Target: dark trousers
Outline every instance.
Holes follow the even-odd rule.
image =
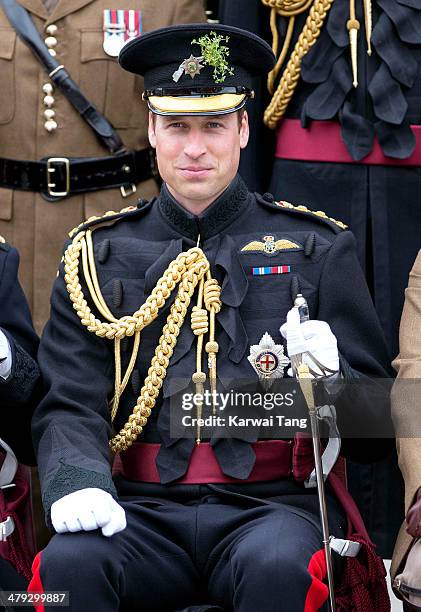
[[[172,611],[203,603],[219,605],[225,610],[244,612],[298,612],[303,610],[312,579],[307,567],[312,556],[322,546],[317,496],[312,492],[262,500],[220,491],[215,491],[186,503],[165,499],[146,497],[121,502],[127,514],[127,529],[107,539],[98,531],[55,535],[41,554],[40,577],[45,590],[70,591],[70,610],[100,610],[106,612],[121,610]],[[335,503],[330,502],[331,534],[345,538],[345,520]],[[45,611],[56,608],[46,606]]]

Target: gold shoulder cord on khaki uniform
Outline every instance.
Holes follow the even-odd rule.
[[[269,128],[274,129],[284,114],[296,88],[301,72],[301,61],[317,40],[325,20],[334,0],[262,0],[263,4],[271,9],[270,22],[273,40],[272,46],[275,56],[278,56],[279,37],[277,27],[277,15],[289,18],[288,26],[283,45],[275,66],[268,76],[268,91],[274,96],[264,114],[264,122]],[[360,26],[355,13],[355,0],[349,0],[350,6],[350,17],[346,25],[349,32],[354,87],[358,86],[357,67],[357,36]],[[309,13],[304,26],[284,70],[276,91],[274,91],[275,81],[286,58],[294,31],[295,17],[310,8]],[[372,9],[370,0],[364,0],[365,28],[368,54],[371,55]]]
[[[198,393],[202,393],[206,375],[201,369],[204,335],[209,332],[209,340],[204,347],[208,354],[210,386],[213,391],[216,386],[216,356],[219,347],[215,339],[215,318],[221,307],[220,296],[221,288],[210,272],[210,265],[202,249],[196,247],[180,254],[170,264],[143,305],[132,315],[118,319],[113,316],[102,295],[97,276],[91,229],[82,229],[73,238],[64,255],[65,281],[70,298],[82,324],[91,332],[103,338],[115,341],[115,386],[111,412],[113,422],[117,413],[120,398],[126,387],[135,365],[140,345],[140,332],[154,320],[178,283],[178,292],[169,314],[137,402],[126,424],[110,441],[110,447],[115,452],[126,450],[138,437],[145,426],[158,397],[172,355],[191,300],[197,285],[198,289],[197,305],[193,308],[191,324],[193,332],[198,337],[197,346],[196,371],[192,377]],[[134,336],[132,353],[126,372],[122,378],[120,345],[122,338]],[[94,304],[106,321],[101,321],[92,313],[83,293],[79,277],[80,258],[81,258],[84,277]],[[200,418],[202,406],[198,404],[197,411]],[[197,443],[200,443],[200,427],[197,433]]]

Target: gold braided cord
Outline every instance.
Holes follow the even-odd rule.
[[[309,7],[313,0],[262,0],[262,3],[266,6],[272,9],[275,9],[279,15],[287,17],[295,16],[304,11]]]
[[[277,26],[277,14],[289,18],[287,30],[280,55],[277,59],[275,66],[268,76],[268,87],[269,93],[273,94],[276,79],[287,55],[292,38],[295,21],[295,17],[299,14],[307,10],[311,5],[314,0],[262,0],[263,5],[271,7],[270,24],[272,35],[272,49],[276,58],[278,54],[279,36]]]
[[[202,371],[202,358],[204,335],[209,332],[208,315],[207,310],[203,308],[204,278],[199,281],[199,286],[196,306],[193,307],[191,315],[191,328],[193,332],[197,337],[196,356],[196,370],[192,375],[192,381],[195,385],[195,401],[197,421],[196,432],[196,444],[200,444],[201,438],[201,430],[200,419],[202,418],[204,385],[206,378],[206,373]]]
[[[301,63],[303,58],[315,43],[320,34],[321,28],[334,0],[315,0],[311,7],[304,26],[282,76],[280,82],[270,103],[264,114],[264,121],[266,125],[272,129],[275,129],[278,122],[284,114],[296,88],[301,72]],[[272,0],[261,0],[265,3]]]
[[[192,296],[198,283],[207,276],[207,280],[202,289],[206,307],[210,312],[212,322],[212,313],[219,312],[221,305],[219,299],[220,289],[215,280],[210,277],[209,262],[201,249],[196,247],[182,253],[170,264],[145,302],[133,315],[115,319],[108,309],[101,294],[96,273],[91,239],[86,237],[86,231],[81,231],[73,239],[64,256],[65,281],[70,298],[81,322],[88,330],[100,337],[116,341],[116,369],[119,362],[119,352],[121,339],[135,335],[135,344],[130,363],[122,384],[120,371],[116,371],[115,396],[120,396],[123,387],[127,382],[136,358],[139,347],[140,332],[156,318],[177,284],[179,283],[178,292],[169,314],[137,402],[127,423],[110,442],[111,449],[116,452],[127,449],[136,439],[145,425],[158,396]],[[81,255],[87,284],[96,306],[108,321],[100,321],[92,312],[84,296],[79,277],[79,267]],[[217,349],[217,344],[211,334],[213,352]],[[114,403],[113,410],[117,411]]]
[[[97,275],[91,230],[86,230],[86,242],[88,257],[88,263],[83,259],[83,269],[85,278],[91,277],[93,288],[89,287],[91,296],[94,299],[97,306],[105,317],[110,321],[116,322],[117,320],[112,314],[107,305],[101,291]],[[121,340],[115,337],[115,363],[116,379],[115,384],[116,388],[115,395],[113,399],[112,420],[113,421],[118,410],[119,398],[126,388],[135,365],[140,343],[140,332],[134,333],[134,342],[131,357],[126,372],[121,382]]]
[[[367,48],[367,53],[370,57],[372,53],[371,45],[372,25],[372,7],[371,0],[364,0],[364,10],[365,28]]]
[[[84,276],[89,290],[90,295],[99,311],[106,319],[115,323],[118,322],[109,309],[103,297],[99,284],[95,263],[92,236],[91,230],[87,230],[85,236],[81,241],[82,247],[82,260]],[[120,398],[129,380],[135,364],[139,346],[140,337],[138,332],[136,332],[131,358],[122,383],[121,378],[121,351],[120,338],[115,338],[115,389],[112,404],[111,417],[113,422],[117,412]]]
[[[204,284],[204,297],[205,305],[210,314],[209,329],[209,341],[205,344],[205,349],[208,355],[208,364],[210,388],[212,394],[213,414],[216,414],[215,398],[216,390],[217,353],[220,349],[215,337],[215,332],[216,314],[220,312],[221,306],[220,295],[221,289],[216,280],[211,277],[210,270],[207,273],[207,279]]]
[[[95,262],[92,235],[92,230],[87,230],[85,235],[86,243],[86,248],[83,248],[82,253],[86,252],[88,261],[84,257],[83,266],[86,281],[87,281],[90,293],[95,302],[96,307],[107,320],[116,322],[117,320],[110,311],[102,295],[97,275]],[[92,285],[91,287],[85,274],[88,274]],[[88,270],[88,264],[89,266],[89,273]]]
[[[270,94],[274,93],[275,82],[278,75],[287,55],[292,38],[295,21],[295,17],[290,17],[285,38],[281,52],[273,69],[268,75],[267,86]],[[273,50],[276,58],[279,37],[276,22],[276,9],[272,9],[271,14],[271,28],[273,39]]]
[[[202,256],[200,260],[192,262],[192,266],[186,268],[183,272],[177,295],[175,300],[171,307],[170,312],[160,338],[146,378],[135,407],[126,424],[110,442],[111,449],[115,452],[126,450],[138,437],[146,424],[161,389],[180,330],[184,322],[191,299],[197,284],[207,272],[209,264],[203,252],[196,248],[189,251],[200,251]]]
[[[275,201],[274,204],[281,208],[285,208],[297,210],[306,213],[328,220],[332,222],[345,231],[349,227],[341,221],[328,216],[325,212],[320,210],[318,211],[314,211],[310,209],[304,205],[294,205],[286,201]]]
[[[92,216],[85,220],[77,226],[71,230],[68,234],[70,238],[73,238],[86,224],[90,224],[95,221],[105,220],[109,217],[119,216],[125,213],[132,212],[138,208],[135,206],[131,205],[123,208],[119,211],[112,211],[114,210],[106,211],[102,216]]]
[[[353,78],[353,86],[356,87],[358,86],[358,60],[357,56],[358,48],[358,32],[360,28],[360,24],[356,17],[355,4],[355,0],[349,0],[350,12],[350,16],[347,22],[347,27],[349,34],[350,45],[351,55],[351,59]]]

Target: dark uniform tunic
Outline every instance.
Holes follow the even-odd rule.
[[[310,153],[305,161],[276,157],[269,189],[276,197],[322,209],[348,224],[356,238],[358,256],[366,276],[386,339],[391,360],[398,354],[398,332],[408,275],[420,246],[421,215],[419,206],[420,166],[404,166],[416,147],[420,151],[410,125],[420,127],[421,65],[421,8],[419,2],[408,0],[378,0],[372,2],[373,14],[372,55],[368,57],[365,39],[363,2],[356,2],[357,17],[361,25],[358,38],[358,88],[353,88],[348,31],[345,24],[349,18],[349,2],[335,1],[327,16],[318,39],[303,61],[300,81],[284,117],[298,119],[304,127],[309,129],[320,121],[336,121],[340,129],[340,135],[354,163],[339,163],[335,161],[335,152],[319,141],[319,146],[331,161],[314,161]],[[395,458],[382,463],[362,469],[351,469],[350,486],[355,492],[373,538],[384,556],[390,557],[396,536],[403,517],[403,484]],[[368,165],[365,158],[372,150],[375,136],[392,165]],[[296,36],[290,47],[291,51],[307,17],[307,13],[297,17],[295,29]],[[278,23],[281,35],[286,31],[286,20],[280,16]]]
[[[36,359],[38,344],[38,338],[33,328],[31,317],[27,303],[18,279],[19,256],[17,250],[6,243],[0,242],[0,328],[7,337],[11,349],[12,359],[12,369],[7,379],[0,378],[0,399],[1,413],[0,436],[12,449],[20,461],[32,465],[35,461],[31,437],[31,419],[33,410],[40,396],[40,374]],[[19,566],[19,560],[29,551],[21,549],[28,546],[24,543],[23,530],[27,529],[26,533],[30,538],[31,530],[30,523],[25,525],[25,521],[31,521],[28,503],[28,496],[23,495],[22,480],[28,477],[28,469],[20,465],[15,483],[16,489],[0,491],[1,509],[1,521],[6,520],[12,506],[22,522],[6,542],[1,544],[0,557],[0,585],[2,590],[25,590],[27,582],[14,568]],[[15,550],[12,566],[9,544],[10,539],[14,542]],[[5,454],[1,451],[1,463]],[[15,504],[20,497],[21,503]]]
[[[341,136],[352,159],[359,163],[352,164],[315,162],[309,157],[307,162],[276,159],[273,170],[271,188],[276,196],[322,209],[347,223],[356,236],[359,258],[372,286],[374,301],[393,358],[398,353],[398,329],[408,275],[420,246],[419,233],[421,219],[418,204],[419,167],[404,167],[416,147],[415,135],[409,126],[421,124],[420,104],[421,86],[421,6],[412,0],[373,1],[372,55],[368,57],[362,24],[358,44],[358,88],[353,87],[348,33],[345,22],[349,19],[349,3],[335,1],[327,16],[319,38],[303,60],[300,82],[287,110],[286,117],[300,119],[303,127],[309,128],[314,121],[331,120],[339,122]],[[365,158],[372,151],[374,138],[378,139],[382,151],[394,165],[365,165]],[[364,25],[363,3],[356,3],[358,20]],[[297,37],[303,26],[305,15],[300,17],[295,29]],[[286,28],[285,20],[280,18],[280,28]],[[336,153],[331,152],[333,162]]]
[[[19,459],[30,464],[34,462],[30,430],[31,415],[36,403],[38,395],[40,378],[38,366],[35,360],[38,346],[38,338],[33,328],[31,317],[28,306],[17,276],[19,263],[19,257],[16,249],[5,243],[0,243],[0,327],[7,337],[10,345],[12,356],[12,370],[6,380],[0,377],[0,401],[2,409],[0,435],[13,449]]]
[[[34,417],[34,437],[38,455],[47,520],[51,505],[66,494],[87,487],[97,487],[120,497],[128,517],[128,529],[107,540],[96,533],[55,535],[41,556],[40,576],[45,589],[71,589],[75,610],[94,605],[105,610],[117,609],[119,600],[130,607],[136,601],[146,609],[175,609],[199,600],[205,591],[214,603],[239,610],[302,610],[312,580],[306,566],[320,545],[316,494],[290,479],[274,482],[246,483],[255,459],[248,439],[217,439],[210,442],[224,474],[238,479],[238,484],[182,485],[176,483],[186,472],[195,440],[170,438],[169,409],[173,382],[190,376],[195,368],[195,339],[187,319],[181,329],[159,398],[140,440],[162,443],[157,462],[161,483],[142,483],[120,477],[115,484],[111,477],[108,443],[111,432],[108,402],[113,392],[113,345],[83,328],[68,296],[61,267],[52,298],[52,315],[41,342],[40,357],[47,392]],[[282,207],[249,192],[238,176],[223,194],[198,218],[189,213],[173,199],[164,185],[159,198],[121,216],[114,225],[97,228],[93,235],[99,281],[104,298],[117,318],[134,313],[150,293],[170,262],[181,252],[196,245],[199,233],[202,247],[221,286],[222,309],[217,316],[218,370],[219,378],[252,380],[258,378],[247,359],[252,344],[258,344],[264,332],[269,332],[277,344],[282,343],[279,328],[293,304],[292,285],[298,285],[308,301],[311,318],[328,321],[338,340],[343,378],[362,381],[388,376],[387,354],[382,334],[355,252],[353,235],[329,220],[292,208]],[[142,331],[135,384],[129,385],[121,401],[115,429],[121,429],[131,412],[153,356],[170,305],[166,306],[158,318]],[[366,427],[378,428],[388,417],[388,396],[380,391],[374,403],[369,393],[356,391],[351,395],[344,391],[337,401],[339,425],[344,428],[364,411]],[[298,246],[269,257],[260,252],[240,252],[245,245],[268,234],[293,241]],[[384,452],[384,444],[343,439],[343,454],[367,462]],[[256,277],[250,272],[253,266],[291,264],[291,274]],[[344,534],[344,518],[332,498],[331,503],[332,533]]]

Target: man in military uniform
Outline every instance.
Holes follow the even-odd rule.
[[[387,377],[387,355],[380,328],[355,252],[353,237],[340,222],[303,208],[250,193],[237,173],[240,152],[247,144],[249,128],[243,105],[251,95],[250,80],[274,66],[271,48],[259,38],[235,27],[194,25],[156,30],[128,44],[120,54],[120,64],[128,71],[143,75],[150,113],[149,136],[164,183],[159,197],[122,212],[84,223],[72,232],[52,295],[52,314],[41,343],[40,360],[47,392],[32,421],[47,520],[57,533],[35,560],[31,591],[70,591],[70,609],[143,609],[175,610],[204,601],[234,610],[315,610],[322,607],[328,596],[320,562],[321,533],[316,492],[302,483],[312,469],[312,451],[306,452],[298,440],[259,440],[259,432],[251,429],[231,438],[214,433],[209,441],[171,432],[171,416],[190,380],[197,389],[214,388],[224,380],[270,383],[288,373],[285,349],[290,357],[307,350],[314,377],[327,370],[340,387],[335,393],[339,427],[343,430],[364,418],[364,428],[375,432],[388,418],[388,397],[370,377]],[[342,454],[366,462],[382,454],[384,444],[343,439]],[[329,489],[328,501],[331,533],[342,538],[346,535],[346,517]],[[366,594],[376,610],[387,610],[380,577]],[[301,322],[294,303],[299,292],[307,299],[311,320]],[[113,481],[109,457],[109,442],[116,455]],[[358,381],[351,394],[342,387],[349,381]],[[195,407],[200,415],[202,391]]]
[[[2,590],[12,590],[25,589],[29,578],[31,559],[35,553],[32,540],[32,525],[29,494],[29,469],[23,465],[17,466],[16,459],[31,466],[35,461],[31,436],[31,416],[41,394],[39,369],[36,360],[38,345],[38,338],[33,328],[29,309],[18,279],[19,257],[17,251],[0,236],[0,396],[1,414],[0,437],[2,441],[0,445],[0,527],[3,535],[0,544],[0,586]]]
[[[29,464],[34,462],[30,429],[31,416],[39,395],[40,374],[36,359],[38,344],[38,338],[33,328],[30,312],[18,278],[19,257],[17,251],[0,237],[0,401],[2,408],[2,420],[0,430],[0,435],[12,448],[22,462]]]
[[[391,569],[392,583],[403,600],[415,604],[413,609],[408,602],[405,610],[419,609],[420,601],[419,597],[421,584],[419,568],[420,561],[421,511],[421,443],[419,411],[421,368],[420,356],[421,352],[420,314],[421,300],[421,252],[420,250],[409,275],[408,287],[405,292],[405,301],[401,320],[399,353],[393,364],[398,374],[392,393],[392,412],[397,433],[397,447],[400,467],[405,481],[405,503],[406,519],[402,525],[396,542]]]
[[[418,204],[420,187],[420,94],[421,4],[410,0],[365,0],[352,3],[326,0],[290,4],[282,0],[254,0],[255,11],[266,9],[265,21],[257,21],[249,27],[272,43],[278,58],[276,67],[267,80],[271,98],[265,108],[264,121],[276,137],[275,156],[269,190],[274,196],[322,210],[346,223],[355,236],[358,257],[366,277],[386,339],[391,361],[398,353],[398,332],[408,274],[420,246],[421,212]],[[396,458],[392,456],[381,462],[363,467],[348,466],[350,487],[367,522],[370,533],[384,557],[390,558],[397,533],[403,518],[403,484]],[[244,15],[243,0],[230,0],[228,17],[235,21],[237,14]]]
[[[0,74],[2,82],[0,99],[0,230],[19,250],[21,257],[20,277],[32,311],[35,327],[40,333],[49,315],[49,298],[56,271],[56,264],[68,229],[90,216],[101,214],[113,207],[120,209],[138,197],[151,198],[157,191],[147,137],[147,115],[141,100],[142,80],[119,69],[116,58],[122,45],[133,37],[160,26],[205,20],[203,0],[168,0],[157,5],[153,0],[133,0],[110,2],[103,0],[20,0],[19,5],[27,9],[51,56],[66,69],[83,94],[112,124],[122,141],[121,152],[109,150],[49,76],[48,72],[18,35],[4,11],[6,5],[14,12],[10,2],[0,3]]]

